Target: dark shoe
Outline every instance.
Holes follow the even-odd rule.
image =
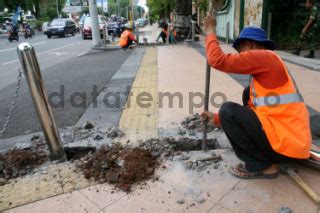
[[[298,49],[293,52],[291,53],[298,56],[300,56],[300,50]]]
[[[310,53],[304,57],[307,58],[311,58],[311,59],[315,58],[315,54],[314,56],[315,52],[316,51],[310,51]]]

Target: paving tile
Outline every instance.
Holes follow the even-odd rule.
[[[88,213],[96,213],[100,212],[100,209],[91,202],[80,193],[78,192],[74,192],[72,193],[64,194],[59,196],[53,197],[45,200],[39,201],[7,211],[7,213],[24,213],[28,212],[37,213],[44,213],[42,212],[51,213],[83,213],[81,212]]]
[[[58,169],[56,165],[52,165],[46,169],[42,169],[42,172],[38,172],[37,174],[33,175],[29,175],[22,178],[14,179],[16,180],[11,180],[11,183],[0,187],[0,211],[33,202],[39,200],[54,196],[63,193],[63,191],[60,182],[60,178],[58,173]]]
[[[100,184],[102,185],[98,185],[79,190],[78,192],[80,193],[89,200],[101,209],[105,208],[105,207],[117,202],[127,196],[127,193],[120,191],[109,184]]]
[[[91,182],[87,180],[81,172],[77,171],[75,165],[70,163],[71,162],[65,162],[67,163],[57,165],[58,167],[61,180],[61,185],[63,188],[63,192],[66,193],[74,191],[80,189],[97,184],[95,182]]]
[[[168,129],[173,128],[177,128],[182,120],[191,113],[201,113],[203,110],[203,106],[197,106],[198,103],[201,103],[201,98],[196,98],[196,93],[200,93],[204,96],[206,62],[205,58],[195,50],[187,46],[180,45],[173,47],[158,47],[158,67],[159,83],[158,87],[159,93],[164,93],[168,92],[172,95],[178,93],[182,95],[182,101],[177,97],[174,98],[171,107],[169,103],[168,98],[164,98],[161,107],[159,107],[159,128],[163,128]],[[212,69],[210,94],[216,103],[221,103],[221,100],[215,96],[218,92],[224,94],[227,98],[227,100],[241,103],[243,88],[239,83],[226,74]],[[217,112],[220,108],[210,105],[210,111]],[[183,107],[179,107],[181,103]]]

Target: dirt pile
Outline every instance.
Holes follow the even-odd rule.
[[[202,132],[203,130],[203,123],[200,115],[199,114],[195,114],[187,117],[181,122],[181,126],[185,129],[190,132]],[[210,121],[208,124],[208,132],[211,132],[215,130],[216,130],[220,129],[218,128],[213,124]],[[179,134],[183,135],[185,134],[182,134],[187,132],[182,129],[181,128]]]
[[[36,149],[28,149],[24,150],[11,150],[4,154],[0,154],[0,178],[3,178],[7,180],[18,177],[23,176],[30,172],[37,167],[47,161],[48,161],[48,156],[46,152]]]
[[[155,169],[160,165],[155,157],[151,155],[150,151],[143,149],[135,148],[137,149],[125,149],[119,146],[115,146],[111,148],[105,146],[100,149],[94,153],[89,154],[75,164],[83,173],[86,179],[92,179],[100,183],[108,183],[113,184],[120,189],[129,192],[133,184],[142,182],[151,178],[154,175]]]

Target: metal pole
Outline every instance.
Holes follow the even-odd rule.
[[[107,44],[106,33],[106,26],[104,26],[103,29],[103,40],[104,46],[105,48]]]
[[[102,7],[101,15],[104,15],[104,2],[103,1],[105,0],[101,0],[101,9]]]
[[[136,36],[137,34],[136,38],[139,45],[140,44],[140,40],[138,39],[140,39],[139,34],[139,25],[137,25],[136,28]]]
[[[205,101],[204,110],[205,112],[209,111],[209,99],[210,87],[211,75],[210,77],[211,71],[211,67],[207,61],[206,68],[206,73],[205,90]],[[207,135],[208,125],[208,121],[206,118],[203,122],[203,131],[202,146],[202,150],[205,151],[207,146]]]
[[[227,21],[226,26],[226,44],[229,44],[229,40],[230,30],[230,23],[231,22]]]
[[[272,21],[272,13],[268,13],[268,24],[267,29],[268,39],[271,39],[271,35]]]
[[[58,0],[56,0],[56,6],[57,14],[58,18],[60,18],[59,5]]]
[[[42,126],[43,130],[50,153],[50,159],[55,160],[66,161],[66,157],[61,141],[60,136],[53,114],[51,107],[49,104],[47,93],[44,83],[42,79],[41,73],[35,52],[34,48],[30,44],[26,43],[23,43],[19,45],[17,49],[20,62],[23,68],[26,80],[28,83],[35,108]]]
[[[127,5],[126,10],[126,17],[128,21],[129,19],[129,7]]]
[[[168,23],[167,35],[166,40],[166,45],[169,45],[170,43],[169,39],[170,37],[170,26],[172,26]]]
[[[196,41],[195,40],[195,21],[191,21],[192,25],[192,42]]]

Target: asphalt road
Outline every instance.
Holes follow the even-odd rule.
[[[55,117],[59,128],[75,125],[92,101],[92,92],[94,87],[97,86],[97,91],[101,91],[115,73],[121,66],[131,53],[131,51],[117,51],[97,53],[87,53],[92,44],[90,40],[83,41],[79,34],[74,37],[48,39],[42,35],[28,41],[35,47],[43,78],[49,95],[56,93],[59,95],[51,100],[55,103],[60,103],[54,110]],[[20,66],[16,52],[17,42],[10,43],[4,39],[0,39],[0,129],[1,129],[7,115],[15,89],[16,78],[18,73],[17,70]],[[0,138],[7,138],[24,134],[41,131],[41,127],[34,109],[29,90],[23,78],[19,97],[17,101],[17,106],[7,131]],[[61,86],[65,89],[61,92],[60,90]],[[61,103],[61,97],[64,99]]]

